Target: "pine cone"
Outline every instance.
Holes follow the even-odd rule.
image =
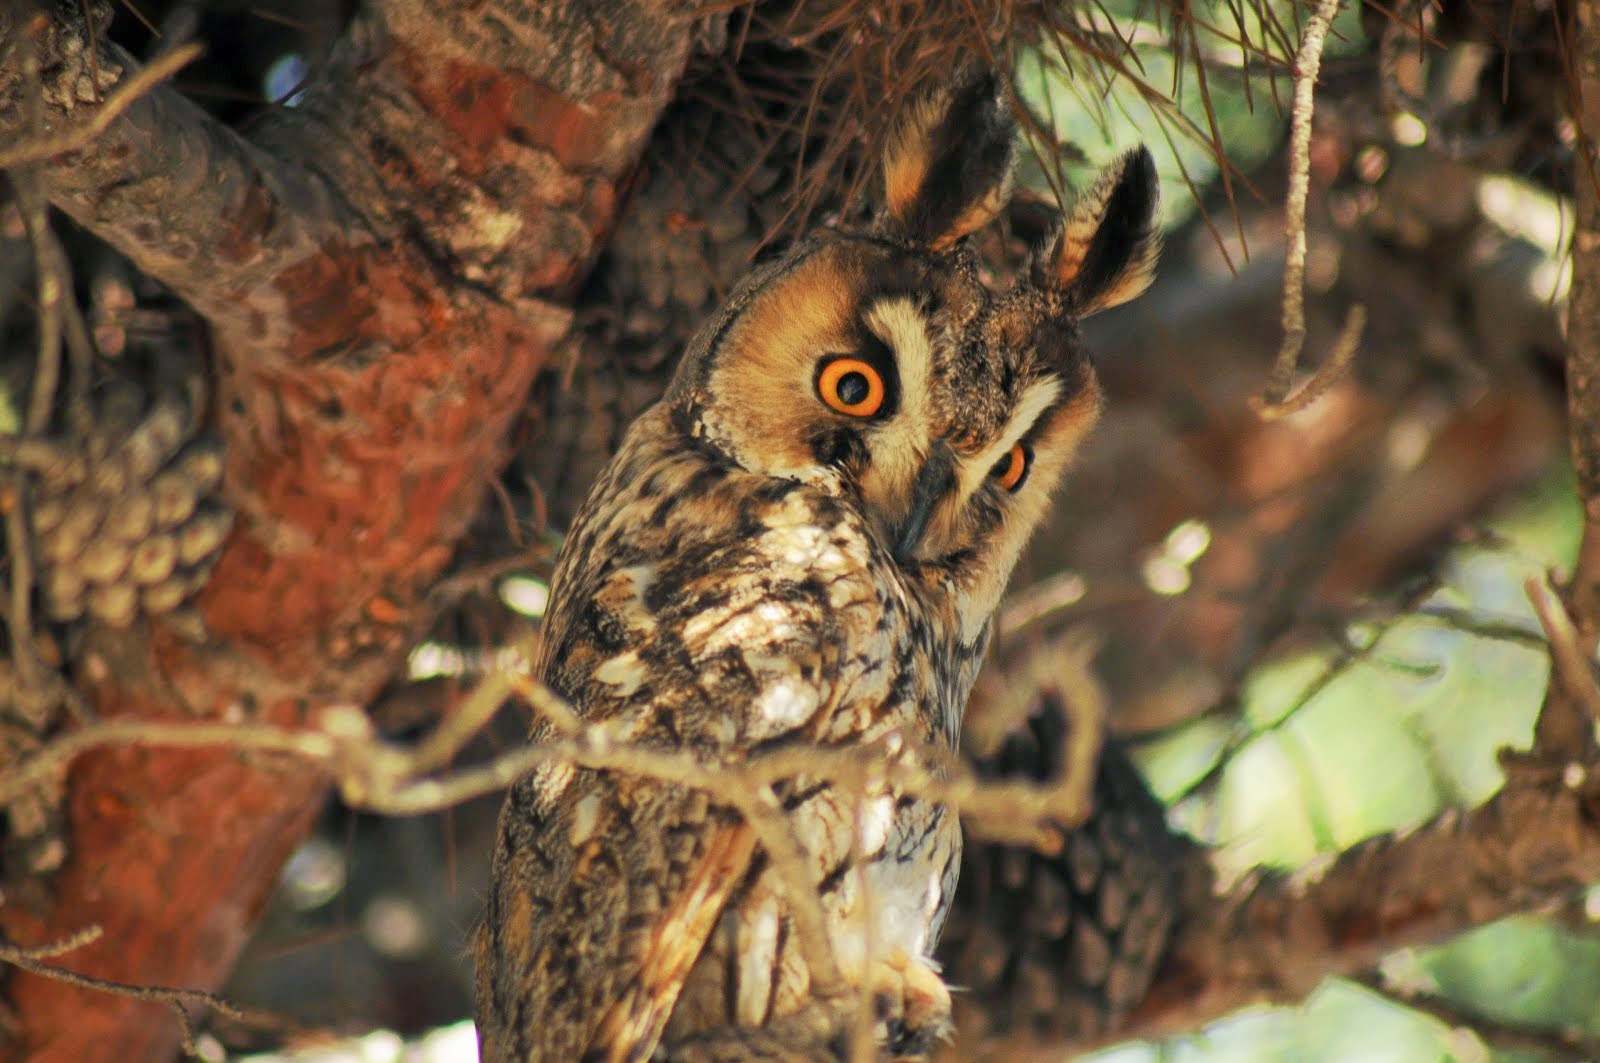
[[[8,891],[27,880],[52,873],[60,867],[67,853],[62,810],[62,779],[53,778],[11,800],[4,808],[4,821],[0,831],[0,883]],[[34,657],[41,669],[41,689],[25,689],[13,659],[0,660],[0,764],[16,765],[37,751],[56,726],[62,711],[60,655],[53,640],[46,635],[35,637]]]
[[[142,614],[156,617],[176,610],[203,585],[232,525],[233,514],[217,493],[224,470],[221,441],[199,432],[204,393],[198,373],[178,388],[163,386],[150,395],[130,380],[119,381],[98,396],[90,436],[76,442],[75,458],[40,476],[34,489],[31,513],[46,609],[53,620],[64,622],[89,616],[115,627],[128,627]]]
[[[1086,1038],[1113,1031],[1142,1000],[1169,942],[1176,905],[1175,855],[1181,843],[1167,832],[1164,812],[1120,747],[1109,742],[1100,761],[1091,816],[1057,855],[1047,856],[1026,848],[984,843],[968,843],[949,925],[941,949],[949,982],[969,989],[962,995],[989,1026],[978,1035],[1023,1030],[1054,1038]],[[1011,733],[994,755],[975,764],[983,777],[1047,780],[1059,774],[1068,716],[1053,694],[1039,696],[1027,720],[1028,733]]]

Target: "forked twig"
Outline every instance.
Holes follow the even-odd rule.
[[[291,756],[313,763],[335,781],[348,805],[382,814],[411,815],[438,810],[501,789],[542,765],[560,763],[630,775],[701,791],[734,810],[749,823],[791,896],[795,932],[821,996],[842,983],[808,864],[773,788],[800,776],[848,787],[863,780],[960,811],[982,835],[1052,852],[1087,814],[1087,786],[1075,757],[1063,777],[1048,784],[982,781],[949,751],[926,746],[893,732],[867,745],[848,747],[781,747],[743,761],[632,744],[609,723],[587,723],[552,689],[520,673],[492,673],[429,737],[410,749],[381,740],[362,711],[345,705],[324,711],[319,729],[292,730],[265,724],[120,720],[92,723],[53,739],[0,781],[0,805],[38,784],[90,749],[129,744],[175,747],[226,746],[242,750]],[[486,762],[434,776],[512,693],[520,694],[555,731],[548,738],[503,753]]]
[[[1340,0],[1317,0],[1295,56],[1293,75],[1294,88],[1289,149],[1289,184],[1286,200],[1285,238],[1286,242],[1282,319],[1284,335],[1265,393],[1251,398],[1250,405],[1263,419],[1277,419],[1308,407],[1344,375],[1356,352],[1365,324],[1365,310],[1359,304],[1351,307],[1331,355],[1293,397],[1289,395],[1306,337],[1304,308],[1307,231],[1306,217],[1310,178],[1310,145],[1315,105],[1315,86],[1328,33],[1340,6]]]
[[[206,991],[162,986],[137,985],[83,974],[52,965],[44,961],[87,946],[103,937],[101,927],[92,924],[63,939],[37,946],[23,947],[0,942],[0,962],[39,976],[80,988],[164,1004],[172,1010],[180,1026],[184,1051],[191,1056],[198,1055],[189,1007],[207,1008],[245,1025],[264,1018],[240,1009],[219,996]]]

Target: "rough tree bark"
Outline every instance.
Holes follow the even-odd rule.
[[[94,632],[74,676],[101,717],[257,718],[282,723],[311,721],[325,705],[367,703],[428,621],[426,594],[507,455],[507,429],[569,315],[564,306],[613,222],[621,187],[687,60],[692,33],[688,5],[664,3],[437,3],[397,0],[366,5],[296,111],[279,114],[244,139],[166,88],[146,94],[87,149],[48,160],[41,173],[51,201],[203,312],[213,326],[218,424],[228,443],[227,490],[241,516],[199,606],[211,637],[197,646],[158,626],[123,636]],[[323,802],[324,784],[301,767],[226,754],[131,748],[84,757],[70,774],[72,855],[45,913],[5,909],[3,933],[18,945],[40,945],[96,923],[103,937],[59,960],[70,970],[132,982],[214,988],[227,973],[283,858]],[[176,1048],[178,1029],[150,1003],[109,998],[17,972],[9,989],[21,1026],[15,1051],[39,1060],[161,1059]],[[13,49],[45,49],[39,63],[69,95],[94,46],[81,21],[54,23],[0,16],[0,34]],[[70,127],[95,109],[46,90],[46,129],[30,129],[16,79],[0,103],[0,142]],[[100,69],[132,71],[129,56],[103,48]]]
[[[1571,590],[1572,603],[1586,647],[1591,650],[1600,627],[1600,145],[1600,23],[1600,6],[1589,0],[1574,3],[1576,27],[1573,49],[1572,118],[1579,133],[1573,180],[1577,217],[1572,243],[1573,275],[1567,322],[1568,353],[1567,370],[1572,454],[1584,509],[1584,531]]]

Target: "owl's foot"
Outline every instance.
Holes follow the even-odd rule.
[[[875,960],[870,980],[876,1016],[886,1027],[886,1044],[894,1059],[911,1059],[923,1057],[951,1028],[951,997],[948,989],[940,976],[924,958],[912,955],[897,946],[889,955]]]
[[[860,1017],[861,996],[848,977],[846,985],[806,1003],[798,1012],[762,1026],[722,1026],[703,1031],[663,1046],[654,1059],[660,1063],[844,1063],[857,1057],[852,1050],[854,1024]],[[950,1027],[951,1000],[948,989],[927,961],[898,949],[874,963],[865,982],[871,991],[876,1033],[883,1048],[876,1058],[897,1063],[923,1059]]]

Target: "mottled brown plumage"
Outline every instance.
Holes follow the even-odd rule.
[[[534,671],[592,721],[608,721],[624,740],[726,763],[789,744],[854,747],[893,734],[950,749],[990,633],[990,618],[1016,559],[1100,405],[1095,377],[1075,337],[1076,318],[1136,290],[1150,262],[1156,189],[1147,154],[1128,156],[1094,203],[1101,222],[1042,248],[1032,283],[998,294],[986,289],[963,239],[1003,207],[1015,148],[1008,103],[993,75],[975,76],[911,112],[885,158],[884,209],[871,232],[821,232],[744,280],[692,344],[665,399],[638,419],[576,518],[559,560]],[[800,776],[774,788],[820,903],[841,985],[821,986],[794,930],[794,900],[748,823],[706,794],[629,776],[556,766],[519,781],[503,810],[489,910],[479,938],[479,1025],[485,1060],[787,1059],[835,1058],[849,1042],[852,1002],[863,986],[876,1003],[875,1032],[887,1053],[915,1057],[942,1031],[950,1001],[930,958],[955,885],[961,842],[954,813],[878,782],[866,789]]]

